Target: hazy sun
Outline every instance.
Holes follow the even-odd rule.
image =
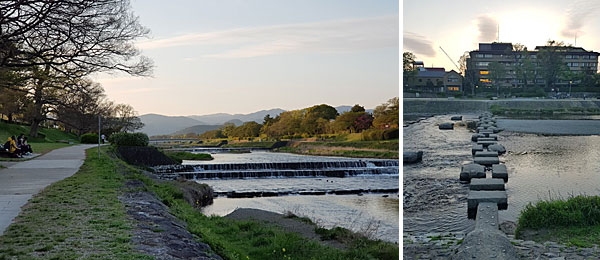
[[[498,16],[499,28],[499,38],[501,42],[505,42],[520,43],[526,45],[530,50],[537,46],[544,45],[548,39],[557,40],[561,41],[560,32],[563,25],[564,19],[561,15],[548,10],[541,10],[529,9],[525,10],[522,9],[501,14]],[[564,39],[565,43],[569,44],[573,44],[573,39]]]

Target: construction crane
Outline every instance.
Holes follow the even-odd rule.
[[[455,66],[458,70],[460,73],[460,69],[459,67],[451,58],[440,45],[439,47],[442,51]]]

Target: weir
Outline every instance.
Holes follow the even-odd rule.
[[[312,162],[286,162],[264,163],[239,163],[217,164],[181,165],[159,166],[153,168],[155,172],[163,175],[179,176],[190,179],[231,178],[258,178],[281,177],[345,177],[358,175],[379,174],[399,174],[399,161],[395,160],[357,160],[355,161],[334,161]]]

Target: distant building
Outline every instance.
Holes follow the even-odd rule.
[[[412,65],[417,69],[415,77],[408,85],[411,90],[422,92],[443,93],[453,93],[462,91],[462,76],[454,70],[448,71],[441,67],[424,67],[423,62],[421,61],[414,61],[416,62]]]
[[[497,62],[506,67],[506,71],[505,75],[500,81],[500,86],[509,86],[520,87],[525,83],[518,79],[514,67],[516,63],[521,61],[525,55],[529,56],[534,68],[533,78],[527,82],[532,85],[544,86],[545,82],[539,70],[539,65],[536,60],[540,50],[548,48],[555,48],[569,69],[574,72],[588,71],[596,73],[598,69],[598,52],[588,51],[580,47],[575,47],[567,46],[561,47],[537,46],[534,51],[528,51],[525,53],[513,50],[513,43],[479,43],[479,49],[470,52],[467,61],[467,75],[473,75],[474,84],[480,87],[488,87],[492,85],[489,67],[490,63]],[[561,86],[569,85],[569,80],[558,80],[554,85]]]

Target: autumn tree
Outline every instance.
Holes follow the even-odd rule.
[[[380,129],[391,128],[399,128],[399,97],[394,97],[383,104],[376,107],[373,112],[374,119],[373,122],[373,126]]]

